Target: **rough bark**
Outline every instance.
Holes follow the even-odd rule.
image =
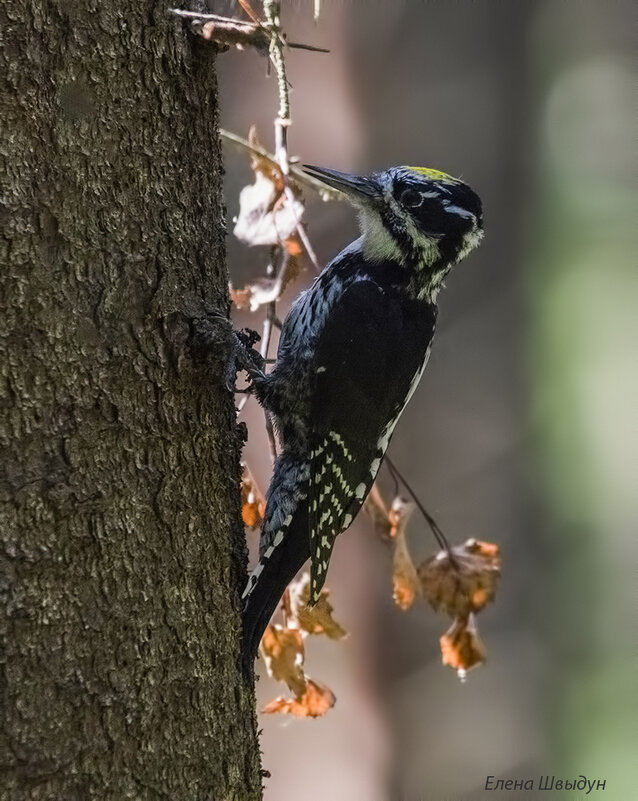
[[[4,41],[0,69],[6,82],[1,152],[5,165],[0,301],[2,309],[2,518],[0,522],[1,662],[0,797],[8,799],[176,799],[257,799],[261,792],[252,688],[240,683],[238,589],[245,572],[245,549],[239,511],[239,446],[232,397],[222,386],[215,366],[193,358],[185,342],[188,327],[181,310],[196,297],[227,311],[214,55],[168,16],[166,2],[119,0],[115,3],[11,0],[0,13]]]

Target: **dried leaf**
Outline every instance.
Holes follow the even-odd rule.
[[[479,637],[474,616],[471,612],[467,617],[457,617],[448,631],[440,639],[443,664],[456,669],[460,679],[464,681],[467,671],[484,662],[486,657],[486,651]]]
[[[394,498],[388,514],[388,521],[390,525],[389,536],[395,538],[400,534],[404,534],[409,520],[415,508],[414,503],[400,496]]]
[[[290,689],[298,697],[302,696],[306,689],[306,679],[303,671],[304,653],[303,639],[300,631],[286,628],[278,625],[269,625],[265,631],[260,644],[261,651],[269,676],[278,681],[285,682]]]
[[[286,243],[294,234],[303,216],[304,204],[291,187],[290,192],[284,192],[284,182],[281,169],[270,161],[253,152],[251,165],[255,175],[255,183],[242,189],[239,198],[239,212],[233,232],[237,238],[249,245],[274,245]],[[250,145],[259,146],[254,127],[249,135]]]
[[[268,177],[274,186],[278,194],[283,193],[284,185],[283,174],[280,166],[273,159],[264,157],[257,150],[265,151],[258,137],[256,126],[252,124],[248,134],[248,142],[253,149],[251,152],[251,169],[256,173],[260,173]]]
[[[297,198],[291,200],[285,195],[277,191],[271,180],[261,173],[257,173],[254,184],[245,187],[241,190],[239,198],[239,212],[233,232],[240,241],[253,246],[275,245],[283,243],[291,237],[302,219],[304,208],[303,203]]]
[[[251,529],[254,530],[261,526],[266,505],[265,500],[261,492],[257,486],[248,468],[244,465],[241,488],[241,506],[242,518],[245,525]]]
[[[466,617],[472,612],[478,612],[494,597],[497,579],[500,575],[500,558],[498,546],[470,538],[462,546],[456,546],[451,549],[452,556],[446,551],[441,551],[418,566],[418,573],[422,594],[436,611],[440,610],[453,617]]]
[[[285,263],[280,278],[281,284],[280,291],[280,295],[290,283],[296,280],[304,268],[303,247],[299,236],[296,232],[283,243],[286,250]]]
[[[303,254],[303,246],[301,242],[297,233],[295,233],[286,240],[284,244],[288,252],[289,256],[295,259]]]
[[[420,590],[419,580],[417,571],[408,549],[404,531],[400,531],[397,535],[394,542],[393,569],[393,597],[396,604],[404,611],[411,607]]]
[[[318,717],[323,715],[336,703],[336,698],[330,689],[308,678],[305,690],[300,696],[293,699],[286,699],[280,696],[262,708],[262,713],[271,714],[288,714],[300,717]]]
[[[382,496],[375,482],[372,487],[363,507],[365,512],[369,515],[372,520],[375,530],[378,534],[386,539],[390,537],[390,532],[392,527],[389,518],[389,511]]]
[[[261,306],[269,303],[278,299],[281,292],[281,281],[274,278],[264,277],[258,279],[251,284],[246,285],[243,289],[236,289],[230,286],[230,293],[231,299],[239,309],[250,309],[250,311],[255,311]]]
[[[246,310],[250,308],[250,303],[252,292],[250,286],[247,286],[242,289],[236,289],[230,284],[229,291],[231,300],[239,310]]]
[[[306,571],[299,580],[289,585],[289,593],[290,613],[288,621],[288,625],[299,629],[310,634],[319,635],[323,634],[332,639],[341,639],[347,636],[347,632],[333,617],[333,608],[328,600],[329,592],[326,588],[322,589],[320,597],[314,607],[309,608],[308,604],[310,597],[310,576]]]

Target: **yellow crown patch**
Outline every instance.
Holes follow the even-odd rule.
[[[430,179],[440,181],[456,181],[456,179],[449,175],[441,171],[435,169],[423,167],[409,166],[405,168]]]

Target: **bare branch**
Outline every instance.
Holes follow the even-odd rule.
[[[265,56],[270,50],[272,36],[268,29],[254,15],[252,23],[211,13],[202,13],[177,9],[169,9],[169,13],[184,19],[191,19],[191,29],[195,33],[208,41],[214,41],[224,46],[232,46],[242,49],[246,47],[253,47]],[[289,48],[300,49],[313,52],[328,53],[327,49],[303,43],[289,42],[282,36],[283,44]]]
[[[319,194],[324,201],[331,200],[344,200],[344,196],[338,191],[326,186],[316,179],[306,173],[289,160],[289,177],[299,184],[313,190]],[[239,135],[224,129],[220,129],[220,135],[224,140],[258,156],[269,162],[275,167],[279,168],[280,165],[275,156],[261,147],[253,145],[249,140]]]
[[[414,501],[416,505],[428,524],[440,548],[448,552],[453,560],[450,547],[444,534],[434,518],[429,513],[419,498],[395,465],[387,455],[385,461],[393,476],[401,482]]]

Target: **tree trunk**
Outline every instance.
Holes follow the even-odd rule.
[[[200,44],[166,13],[166,2],[120,0],[116,3],[10,0],[0,13],[4,42],[0,65],[7,86],[1,152],[6,165],[1,275],[2,419],[1,621],[3,646],[0,797],[7,799],[101,799],[247,800],[260,798],[260,774],[252,689],[240,681],[238,589],[245,575],[245,547],[239,511],[239,446],[233,402],[215,366],[193,358],[185,342],[189,326],[181,311],[196,298],[227,313],[220,151],[213,49]]]

